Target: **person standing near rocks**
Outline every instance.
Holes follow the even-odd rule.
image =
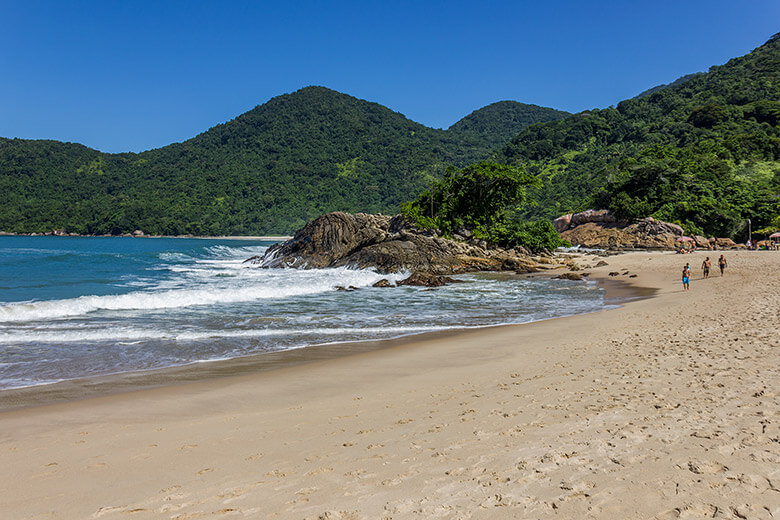
[[[690,290],[689,289],[689,284],[691,272],[690,273],[690,268],[689,264],[686,264],[683,269],[682,272],[682,279],[683,287],[684,291]]]
[[[718,265],[720,269],[721,275],[722,276],[724,275],[724,271],[727,266],[727,262],[724,256],[724,255],[721,254],[718,260]]]
[[[709,273],[711,266],[711,262],[709,257],[706,257],[702,264],[703,276],[705,279],[709,277]]]

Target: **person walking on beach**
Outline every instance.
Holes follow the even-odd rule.
[[[706,257],[702,264],[703,276],[705,279],[709,277],[709,273],[711,266],[711,262],[709,257]]]
[[[689,264],[686,264],[683,269],[682,272],[682,279],[683,287],[684,291],[685,291],[689,290],[690,272],[690,268]]]
[[[718,260],[718,265],[720,269],[721,275],[722,276],[724,275],[724,271],[727,266],[727,262],[724,256],[724,255],[721,254]]]

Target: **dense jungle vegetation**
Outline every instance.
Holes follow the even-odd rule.
[[[293,232],[318,215],[334,210],[395,213],[400,205],[444,173],[448,165],[463,166],[490,156],[496,144],[505,142],[504,135],[513,135],[532,122],[557,119],[567,113],[513,102],[487,107],[487,118],[478,110],[449,130],[430,129],[384,107],[321,87],[309,87],[281,96],[187,141],[137,154],[105,154],[77,144],[0,138],[0,230],[18,232],[49,232],[56,229],[85,234],[120,234],[139,229],[148,234],[238,235],[243,234],[284,234]]]
[[[753,229],[771,230],[780,210],[780,37],[776,35],[751,53],[710,69],[708,73],[687,76],[667,87],[655,89],[610,108],[583,112],[555,122],[530,126],[509,142],[497,156],[498,161],[523,166],[542,181],[542,186],[529,191],[538,204],[523,210],[523,216],[549,219],[588,207],[607,208],[626,220],[650,216],[682,224],[688,232],[747,239],[746,219],[753,219]]]

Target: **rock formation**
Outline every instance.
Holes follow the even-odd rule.
[[[681,245],[676,240],[685,233],[680,225],[654,219],[650,217],[629,225],[625,222],[618,221],[608,210],[588,210],[580,213],[564,215],[554,220],[553,224],[563,238],[575,245],[592,248],[607,249],[675,249]],[[695,236],[690,243],[701,249],[721,249],[738,247],[731,239],[718,239]]]
[[[563,232],[561,236],[573,244],[591,248],[620,249],[634,248],[639,249],[674,249],[677,237],[682,236],[682,227],[649,218],[625,227],[620,227],[615,224],[605,225],[593,222],[583,224]]]
[[[419,271],[435,274],[451,274],[478,271],[494,271],[511,270],[517,272],[532,272],[538,269],[538,263],[529,258],[524,250],[506,250],[481,246],[473,239],[469,242],[451,240],[440,237],[432,230],[420,230],[400,215],[392,217],[383,215],[353,214],[334,212],[318,217],[296,233],[292,239],[270,247],[264,256],[246,260],[267,267],[319,268],[346,266],[360,268],[375,268],[378,272]]]

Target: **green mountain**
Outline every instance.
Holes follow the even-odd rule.
[[[521,164],[542,179],[544,186],[532,194],[539,204],[522,216],[551,218],[591,206],[608,207],[624,219],[652,216],[681,223],[691,232],[746,238],[746,219],[752,219],[754,228],[766,225],[780,213],[780,101],[780,35],[775,35],[765,44],[746,55],[675,85],[618,104],[616,108],[586,111],[555,122],[530,126],[510,141],[497,155],[497,159],[512,165]]]
[[[0,231],[41,232],[64,228],[69,232],[96,234],[130,232],[137,229],[156,234],[257,234],[288,233],[301,227],[306,221],[328,211],[396,212],[401,202],[409,200],[449,165],[462,166],[489,157],[496,145],[506,140],[496,134],[509,125],[502,111],[490,111],[500,122],[492,125],[490,114],[480,116],[480,131],[449,131],[427,128],[383,106],[320,87],[309,87],[283,95],[187,141],[137,154],[106,154],[77,144],[0,138],[0,190],[5,201],[0,206]]]
[[[486,106],[473,112],[448,128],[448,131],[466,136],[472,136],[486,141],[496,148],[503,145],[525,128],[533,124],[558,120],[570,115],[570,113],[540,106],[520,103],[515,101],[500,101]]]

